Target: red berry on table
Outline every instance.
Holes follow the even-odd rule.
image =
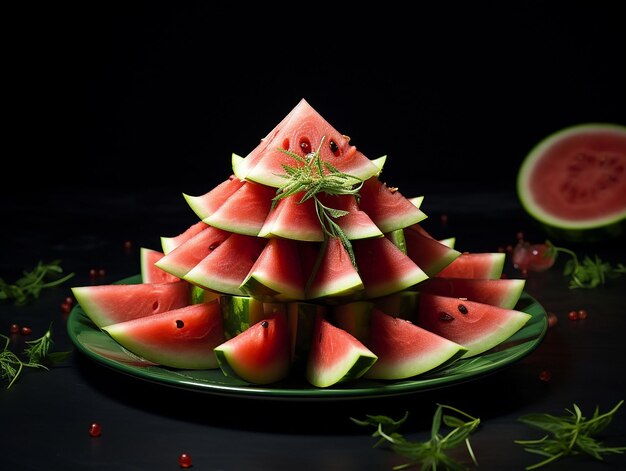
[[[11,334],[17,334],[19,331],[20,333],[20,326],[17,324],[11,324],[9,329]]]
[[[62,313],[67,314],[71,311],[72,305],[66,302],[62,302],[64,303],[61,303],[60,308]]]
[[[569,320],[574,321],[578,320],[578,311],[574,310],[571,310],[568,314],[568,316]]]
[[[539,375],[539,379],[544,382],[549,382],[551,378],[551,374],[550,372],[546,370],[542,370]]]
[[[577,314],[579,320],[583,320],[586,319],[588,314],[586,310],[582,309],[580,310],[579,310]]]
[[[29,335],[32,333],[32,329],[30,327],[24,326],[22,326],[20,332],[21,334],[27,336],[25,335]]]
[[[179,465],[182,468],[190,468],[192,465],[192,461],[191,456],[185,453],[181,453],[183,454],[180,454],[178,459]]]
[[[102,429],[100,424],[98,423],[92,423],[89,428],[89,435],[93,437],[98,437],[101,435]]]
[[[548,326],[550,327],[554,327],[554,325],[556,325],[558,321],[558,318],[555,313],[551,312],[548,312]]]

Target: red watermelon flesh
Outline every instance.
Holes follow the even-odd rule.
[[[366,345],[378,358],[377,362],[365,373],[365,377],[375,379],[394,380],[407,378],[419,375],[445,364],[448,364],[465,354],[467,350],[462,346],[437,334],[416,325],[405,319],[394,317],[375,308],[371,314],[371,323],[368,338]]]
[[[336,130],[315,110],[303,98],[298,104],[243,160],[239,161],[234,171],[239,178],[253,181],[274,187],[279,187],[285,183],[283,165],[294,167],[303,165],[282,151],[290,151],[302,157],[319,149],[321,159],[343,172],[361,179],[366,179],[380,172],[380,168],[349,143],[349,138]]]
[[[365,181],[359,192],[360,197],[359,204],[360,209],[365,212],[380,229],[384,233],[386,233],[409,226],[425,219],[426,215],[408,199],[401,194],[397,189],[388,187],[385,183],[381,182],[377,177],[372,177]]]
[[[162,270],[178,277],[182,278],[202,260],[211,253],[230,236],[230,233],[214,227],[207,226],[206,230],[201,231],[177,247],[159,260],[155,265]]]
[[[231,234],[221,245],[214,250],[185,275],[184,279],[199,286],[218,292],[229,294],[240,295],[244,294],[240,287],[267,243],[267,239],[239,234]]]
[[[525,283],[525,279],[482,279],[460,278],[443,278],[435,277],[427,280],[420,284],[418,288],[420,292],[426,292],[439,295],[460,298],[466,298],[469,300],[497,306],[509,309],[513,309],[516,305],[522,293]]]
[[[304,192],[300,192],[285,198],[281,199],[270,213],[263,226],[258,233],[259,237],[282,237],[295,240],[320,242],[324,240],[324,235],[320,221],[318,217],[313,199],[309,199],[301,203]]]
[[[201,220],[211,216],[223,203],[245,183],[233,175],[229,179],[224,181],[203,195],[197,196],[183,195],[191,208]]]
[[[144,283],[161,283],[179,281],[179,277],[167,272],[156,265],[156,263],[164,257],[164,253],[156,250],[150,249],[145,247],[141,247],[140,252],[140,266],[142,281]]]
[[[505,253],[493,252],[495,253],[472,253],[464,252],[441,271],[434,276],[439,277],[464,278],[497,279],[501,277],[505,260]]]
[[[436,295],[423,292],[420,296],[419,310],[417,324],[426,329],[461,345],[468,349],[464,357],[474,356],[497,346],[510,337],[527,323],[531,315],[523,312],[459,298]]]
[[[386,237],[356,240],[352,242],[359,274],[362,280],[366,297],[371,298],[382,296],[403,290],[424,280],[427,276],[422,269],[418,266]]]
[[[202,220],[209,225],[236,233],[256,236],[263,225],[271,209],[272,199],[275,195],[275,189],[252,182],[247,181],[231,195],[210,215]]]
[[[276,382],[284,378],[289,374],[291,365],[291,348],[289,330],[285,316],[278,315],[260,321],[241,333],[214,348],[218,363],[225,375],[238,377],[253,384],[267,384]]]
[[[182,369],[210,369],[219,368],[213,349],[224,342],[221,311],[218,300],[206,303],[195,304],[136,319],[102,327],[115,341],[133,353],[159,365]]]
[[[249,272],[241,287],[244,292],[260,297],[287,299],[304,299],[305,280],[300,262],[298,247],[295,241],[284,239],[275,238],[270,239]]]
[[[348,212],[348,214],[333,219],[343,231],[348,239],[352,240],[373,237],[379,237],[383,235],[382,231],[378,227],[372,220],[367,213],[360,208],[354,195],[330,195],[323,193],[318,195],[319,199],[325,206],[330,208]]]
[[[202,221],[198,221],[190,226],[184,231],[177,236],[169,237],[161,237],[161,244],[164,254],[167,254],[183,243],[191,238],[203,230],[207,229],[209,226]]]
[[[418,225],[413,225],[408,227],[404,231],[404,237],[408,257],[412,260],[430,277],[434,276],[448,266],[462,254],[459,252],[425,234],[420,230]]]
[[[307,360],[306,379],[314,386],[322,388],[331,386],[339,383],[357,379],[367,372],[377,360],[376,355],[348,332],[333,325],[321,315],[317,315],[314,328],[309,355]]]
[[[83,310],[96,326],[102,327],[116,323],[147,316],[189,305],[191,297],[189,284],[181,280],[176,282],[162,283],[121,284],[72,287],[72,293]]]
[[[313,247],[307,243],[300,244],[303,257],[303,269],[311,269],[306,288],[306,297],[312,299],[326,297],[340,297],[350,295],[363,289],[363,282],[352,262],[348,253],[340,240],[336,238],[331,238],[321,244],[320,252],[312,253]],[[321,257],[318,265],[314,265],[318,260],[312,261],[317,257]]]

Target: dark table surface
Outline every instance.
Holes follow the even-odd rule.
[[[380,414],[398,418],[407,410],[410,415],[402,430],[408,438],[426,440],[437,403],[449,404],[481,419],[481,426],[470,438],[481,470],[521,470],[539,460],[513,441],[540,437],[542,433],[517,421],[522,414],[544,412],[559,415],[576,403],[588,417],[597,405],[603,413],[626,397],[626,316],[624,311],[626,276],[593,290],[570,290],[561,270],[566,259],[561,257],[549,272],[529,274],[525,290],[559,319],[535,350],[519,361],[489,375],[460,384],[398,396],[337,400],[308,400],[294,401],[225,396],[181,389],[148,382],[105,367],[75,349],[69,359],[48,371],[26,369],[9,390],[4,381],[0,393],[0,470],[176,470],[180,453],[189,453],[195,470],[390,470],[406,461],[383,447],[375,448],[370,429],[357,426],[349,417],[362,418],[367,414]],[[40,260],[61,259],[65,272],[74,272],[76,277],[61,286],[44,290],[39,298],[21,307],[5,302],[0,305],[0,333],[7,334],[11,323],[32,327],[31,336],[11,335],[10,347],[19,352],[25,340],[41,336],[52,321],[56,352],[75,348],[66,331],[67,315],[59,308],[72,287],[91,283],[106,284],[140,273],[139,247],[159,249],[159,237],[177,234],[196,220],[177,189],[146,189],[84,188],[40,194],[3,196],[0,215],[3,220],[0,251],[0,274],[7,282]],[[547,235],[523,212],[513,193],[484,193],[427,195],[422,207],[429,217],[424,224],[436,237],[455,236],[458,250],[493,251],[515,242],[519,230],[530,240],[543,241]],[[566,457],[545,468],[557,470],[607,470],[626,469],[626,455],[612,454],[600,462],[586,456]],[[626,261],[623,239],[589,246],[570,246],[580,254],[596,254],[613,263]],[[608,445],[626,445],[626,410],[624,406],[600,437]],[[567,312],[582,309],[589,313],[586,320],[568,321]],[[92,439],[87,431],[92,421],[102,424],[102,436]],[[461,447],[452,455],[471,466],[467,453]],[[104,269],[104,276],[93,281],[88,274],[91,268]],[[507,259],[505,271],[509,276],[519,276]],[[540,380],[541,371],[551,372],[550,382]]]

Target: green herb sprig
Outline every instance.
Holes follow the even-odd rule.
[[[323,230],[325,239],[329,237],[338,238],[350,256],[352,264],[356,266],[355,259],[351,243],[335,219],[347,215],[347,211],[331,208],[323,204],[318,197],[321,192],[330,195],[353,195],[358,198],[358,193],[363,184],[363,180],[351,175],[342,172],[329,163],[321,159],[320,150],[325,138],[322,138],[320,145],[315,151],[303,157],[289,150],[281,149],[285,153],[301,164],[296,166],[282,165],[286,182],[278,188],[272,203],[272,209],[281,200],[299,193],[303,193],[300,203],[313,199],[318,217]]]
[[[1,334],[0,335],[5,341],[4,347],[0,352],[0,379],[8,381],[7,389],[10,389],[25,367],[39,368],[47,370],[49,365],[62,361],[72,353],[70,351],[60,352],[51,352],[54,344],[52,338],[52,323],[43,336],[37,339],[26,342],[27,346],[23,351],[26,361],[24,361],[9,348],[10,338]]]
[[[23,272],[23,276],[11,284],[7,283],[0,277],[0,300],[13,300],[16,305],[22,305],[26,303],[31,299],[38,298],[43,289],[59,285],[73,277],[75,273],[71,273],[59,278],[50,281],[46,281],[50,276],[62,274],[63,270],[60,265],[60,261],[58,260],[48,263],[39,262],[32,270]]]
[[[452,449],[464,443],[475,466],[478,466],[477,461],[470,444],[469,435],[480,425],[480,418],[475,418],[464,412],[450,406],[438,404],[432,422],[430,440],[424,442],[407,440],[404,436],[397,431],[402,423],[406,420],[408,413],[396,421],[386,416],[374,416],[368,415],[365,420],[350,419],[357,424],[364,426],[376,426],[376,431],[371,435],[379,439],[374,446],[375,447],[386,441],[394,452],[409,459],[409,462],[394,467],[393,470],[400,470],[419,465],[422,471],[441,469],[440,467],[454,471],[462,471],[468,469],[457,461],[447,455],[447,451]],[[442,423],[452,429],[444,436],[440,431]],[[443,414],[444,409],[454,412],[457,415]]]
[[[545,457],[542,461],[527,467],[526,470],[533,470],[546,465],[563,457],[583,453],[587,454],[599,460],[603,459],[602,454],[615,453],[621,454],[626,451],[626,446],[620,447],[607,447],[593,437],[609,425],[613,417],[624,401],[622,399],[615,407],[608,412],[601,415],[597,406],[592,417],[588,419],[583,416],[579,407],[573,403],[573,410],[566,409],[569,415],[557,416],[544,413],[535,413],[522,416],[518,420],[528,425],[548,432],[543,438],[535,440],[516,440],[515,443],[522,445],[526,451]]]

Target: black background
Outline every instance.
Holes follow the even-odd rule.
[[[436,6],[365,4],[349,8],[324,4],[251,7],[218,2],[94,2],[23,4],[6,10],[9,86],[4,90],[10,103],[6,161],[15,166],[3,172],[9,195],[77,188],[171,191],[177,201],[181,192],[198,193],[207,191],[230,175],[230,153],[246,155],[303,97],[368,157],[388,156],[383,178],[407,195],[488,190],[514,191],[516,171],[524,156],[543,137],[563,127],[586,122],[626,122],[626,34],[619,2],[584,2],[436,2]]]

